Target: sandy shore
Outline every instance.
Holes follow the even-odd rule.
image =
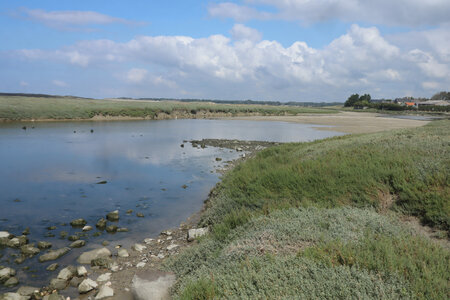
[[[373,113],[345,112],[341,112],[337,114],[312,114],[293,116],[249,116],[226,118],[219,118],[222,119],[244,120],[265,121],[279,121],[299,123],[319,125],[323,125],[328,127],[318,127],[319,130],[329,130],[347,133],[367,133],[376,132],[394,129],[420,127],[430,122],[428,121],[395,118],[387,117],[383,117],[381,114]]]

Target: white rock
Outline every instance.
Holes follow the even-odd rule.
[[[133,249],[139,252],[141,252],[146,249],[147,249],[147,247],[141,244],[136,243],[135,245],[134,243]]]
[[[157,258],[162,259],[165,257],[162,253],[159,253],[157,256]]]
[[[86,293],[98,287],[98,284],[94,281],[88,278],[84,280],[83,280],[78,287],[79,294],[80,293]]]
[[[147,238],[143,240],[145,241],[144,242],[147,244],[150,244],[155,240],[151,238]]]
[[[6,293],[2,295],[0,299],[5,300],[27,300],[30,298],[27,296],[23,296],[17,293]]]
[[[210,230],[206,227],[202,228],[194,229],[189,229],[187,237],[188,241],[192,241],[199,237],[206,235],[209,231]]]
[[[115,296],[114,295],[114,293],[113,289],[106,285],[100,287],[99,291],[95,297],[96,300],[102,299]]]
[[[136,266],[137,268],[141,268],[145,267],[146,263],[144,262],[139,262]]]
[[[155,280],[146,280],[139,277],[135,275],[132,281],[132,292],[135,300],[147,300],[166,299],[170,299],[170,295],[169,292],[171,287],[175,282],[176,279],[174,274],[163,274]]]
[[[83,227],[82,230],[83,231],[89,231],[93,229],[93,228],[94,227],[87,225]]]
[[[112,272],[116,272],[119,271],[119,265],[115,262],[113,262],[110,267],[110,269]]]
[[[170,251],[177,248],[178,247],[180,246],[176,244],[172,244],[170,245],[166,248],[169,252]]]
[[[9,232],[5,231],[0,231],[0,238],[9,238],[11,236]]]
[[[111,278],[111,273],[105,273],[103,274],[102,274],[98,277],[96,281],[99,282],[105,282],[110,280]]]
[[[87,273],[87,269],[83,266],[78,266],[77,269],[77,274],[79,277],[87,275],[88,271]]]
[[[169,236],[169,238],[168,236],[166,240],[172,240],[172,236]]]
[[[121,257],[129,257],[129,254],[127,250],[123,248],[121,249],[119,249],[118,252],[118,256]]]
[[[167,230],[160,233],[163,235],[171,236],[172,234],[172,232]]]
[[[99,248],[101,249],[96,249],[91,251],[85,252],[81,254],[77,261],[81,264],[90,264],[92,260],[96,259],[97,258],[103,258],[110,257],[111,255],[111,251],[106,248]]]
[[[15,275],[16,273],[17,272],[13,269],[8,267],[0,270],[0,282],[2,282],[7,281],[10,277]]]
[[[67,281],[69,281],[73,276],[73,275],[72,271],[68,268],[63,268],[58,274],[57,278],[60,279]]]

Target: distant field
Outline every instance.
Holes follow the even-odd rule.
[[[306,113],[336,113],[336,111],[327,109],[315,108],[284,106],[254,105],[222,104],[189,102],[163,101],[103,100],[86,99],[66,97],[45,98],[14,96],[0,96],[0,120],[26,120],[53,119],[57,120],[70,119],[90,119],[97,116],[109,117],[150,118],[148,119],[183,117],[187,118],[192,117],[204,117],[215,114],[222,115],[246,115],[250,114],[267,115],[294,115]]]

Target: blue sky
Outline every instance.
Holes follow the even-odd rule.
[[[270,100],[277,101],[342,101],[352,93],[369,93],[376,98],[391,98],[408,95],[419,96],[430,96],[437,91],[450,89],[450,1],[446,0],[380,0],[375,2],[367,0],[278,0],[196,1],[4,1],[0,2],[0,92],[25,92],[73,95],[99,98],[128,96],[133,97],[149,97]]]

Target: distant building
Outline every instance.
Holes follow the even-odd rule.
[[[429,101],[418,102],[418,106],[448,106],[450,105],[450,101],[446,100],[427,100]]]

